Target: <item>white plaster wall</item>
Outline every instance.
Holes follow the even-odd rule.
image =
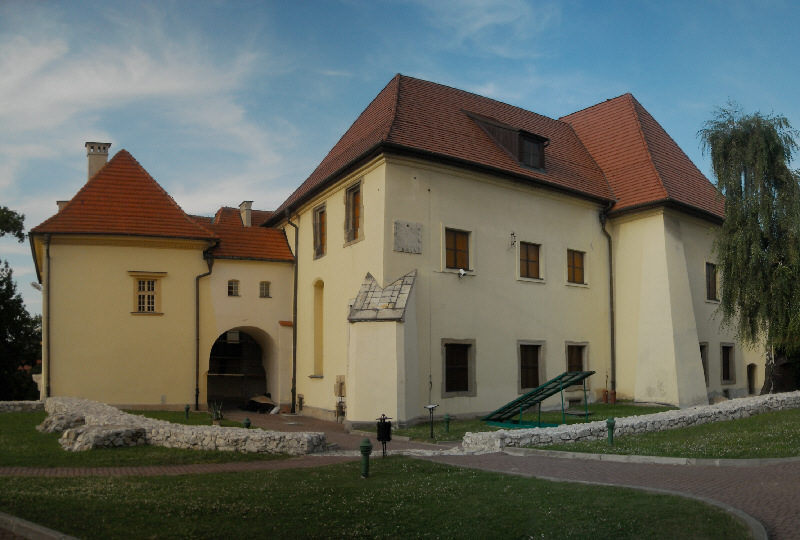
[[[599,372],[589,379],[589,386],[597,392],[604,387],[609,355],[607,244],[598,221],[600,206],[586,201],[459,170],[392,158],[387,166],[384,283],[415,269],[419,270],[415,287],[417,330],[418,380],[415,397],[407,390],[409,417],[427,414],[422,407],[430,401],[440,404],[436,414],[465,415],[490,412],[518,396],[518,340],[544,341],[540,360],[545,362],[544,381],[566,371],[566,342],[587,344],[589,369]],[[442,397],[442,338],[476,340],[476,395],[471,397]],[[460,279],[456,272],[443,268],[444,231],[446,227],[471,231],[473,264],[468,275]],[[543,280],[538,282],[518,280],[518,248],[520,240],[541,244]],[[422,254],[403,253],[392,251],[393,222],[399,220],[422,224]],[[587,286],[575,286],[566,284],[566,249],[584,250]],[[511,232],[516,233],[517,245],[510,246]],[[554,397],[547,404],[553,407],[560,398]]]
[[[219,259],[214,262],[212,275],[202,279],[201,284],[209,293],[209,302],[202,305],[201,314],[202,331],[201,350],[201,394],[205,397],[210,351],[217,337],[228,330],[242,330],[258,341],[262,349],[263,364],[267,379],[267,389],[276,403],[291,405],[291,350],[281,350],[279,339],[282,321],[292,321],[293,267],[292,263]],[[239,280],[239,297],[229,297],[227,284],[232,279]],[[261,281],[270,281],[270,298],[259,298],[259,285]]]

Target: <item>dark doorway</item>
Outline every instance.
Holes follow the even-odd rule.
[[[756,375],[756,366],[753,362],[747,366],[747,377],[748,391],[749,395],[755,395],[756,393],[755,379]]]
[[[266,375],[263,365],[262,350],[258,342],[245,332],[232,330],[219,335],[212,348],[209,360],[209,368],[207,380],[208,386],[208,402],[222,402],[225,407],[242,406],[252,397],[266,392]]]

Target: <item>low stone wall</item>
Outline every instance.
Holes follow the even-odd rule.
[[[213,426],[188,426],[129,414],[105,404],[77,398],[56,397],[46,399],[44,407],[49,416],[37,429],[48,432],[64,432],[59,442],[66,450],[77,451],[93,448],[147,444],[176,448],[302,455],[324,451],[326,441],[324,433],[296,432],[289,433],[250,429]]]
[[[0,412],[35,412],[44,410],[44,404],[40,401],[0,401]]]
[[[686,409],[669,411],[647,415],[619,418],[615,419],[615,436],[620,436],[688,427],[713,422],[743,418],[765,412],[800,408],[800,391],[787,393],[774,394],[730,400],[709,406],[698,406]],[[598,421],[547,428],[520,429],[491,432],[467,433],[463,439],[462,448],[465,452],[497,452],[506,447],[542,446],[580,441],[603,440],[607,438],[606,418]]]

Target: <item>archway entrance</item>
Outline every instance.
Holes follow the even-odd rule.
[[[243,405],[252,397],[266,392],[266,375],[263,365],[262,349],[258,342],[247,333],[236,330],[230,330],[220,335],[215,342],[211,350],[207,380],[208,402],[222,402],[226,407]]]

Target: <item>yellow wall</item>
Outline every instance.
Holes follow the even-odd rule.
[[[114,404],[170,405],[176,406],[194,402],[195,375],[195,319],[194,314],[195,276],[207,270],[201,255],[206,244],[201,242],[173,242],[157,240],[105,239],[53,236],[50,252],[50,280],[44,275],[45,291],[50,297],[50,313],[44,313],[49,325],[50,357],[45,356],[43,371],[50,370],[49,386],[53,396],[76,396]],[[130,276],[131,271],[166,272],[161,281],[161,315],[134,315],[134,278]]]
[[[374,162],[352,174],[305,206],[294,211],[299,213],[299,233],[297,373],[297,394],[303,396],[304,413],[333,419],[336,400],[333,387],[337,376],[346,376],[348,368],[348,346],[350,327],[347,317],[350,304],[355,297],[367,272],[380,277],[383,273],[383,248],[384,169],[379,162]],[[361,240],[351,243],[345,242],[345,192],[354,182],[361,180],[363,211],[362,216],[363,236]],[[315,327],[314,323],[315,287],[320,281],[325,285],[322,289],[323,323],[322,342],[323,356],[321,373],[314,368]],[[325,255],[315,259],[313,245],[313,210],[324,202],[327,214],[327,250]],[[285,227],[290,245],[294,247],[294,228]],[[352,385],[347,380],[348,392]]]
[[[720,328],[720,320],[713,315],[719,303],[706,300],[705,281],[705,262],[715,262],[711,250],[714,229],[710,223],[675,212],[657,209],[614,219],[610,228],[614,237],[615,292],[617,317],[617,387],[618,397],[688,406],[707,402],[707,395],[721,394],[725,388],[734,396],[743,394],[747,389],[745,355],[732,333]],[[720,343],[734,344],[736,381],[733,385],[721,385]],[[709,359],[709,387],[705,387],[699,348],[701,342],[708,343]],[[763,381],[763,362],[758,371]]]

